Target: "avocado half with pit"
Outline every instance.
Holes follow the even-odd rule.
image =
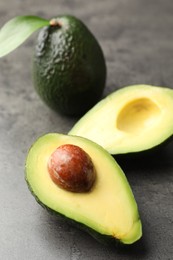
[[[91,141],[81,137],[64,135],[56,133],[50,133],[39,138],[32,146],[29,151],[26,161],[26,180],[32,193],[40,204],[52,212],[62,215],[66,219],[70,220],[78,226],[88,232],[100,241],[104,242],[113,241],[119,241],[124,244],[131,244],[138,240],[142,235],[142,227],[136,202],[129,184],[123,172],[112,156],[105,150],[97,144]],[[90,157],[94,166],[96,174],[96,178],[92,188],[86,192],[76,192],[68,191],[57,185],[52,179],[48,170],[48,164],[51,154],[59,147],[67,144],[70,145],[74,145],[84,150]]]
[[[147,85],[135,85],[122,88],[109,95],[98,103],[81,118],[74,126],[69,133],[70,134],[85,137],[99,144],[112,154],[127,154],[145,151],[157,147],[168,139],[173,135],[173,90],[168,88],[159,87]]]

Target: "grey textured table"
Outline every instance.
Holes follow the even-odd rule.
[[[33,88],[31,77],[31,65],[32,55],[36,34],[34,34],[25,44],[9,55],[0,60],[0,205],[0,260],[32,260],[47,259],[52,260],[56,259],[69,260],[100,260],[111,259],[124,260],[128,259],[167,260],[173,260],[173,144],[170,144],[157,154],[136,160],[123,160],[119,161],[127,176],[137,200],[143,224],[143,238],[140,243],[123,250],[105,247],[83,232],[76,229],[67,224],[63,220],[50,215],[36,203],[27,188],[24,178],[24,166],[27,150],[37,137],[48,132],[58,132],[67,133],[77,120],[59,115],[52,111],[40,101]],[[102,47],[106,58],[108,73],[105,95],[116,89],[120,88],[126,85],[141,83],[173,87],[173,0],[111,0],[103,1],[90,0],[86,1],[74,0],[69,1],[57,0],[48,1],[38,0],[23,1],[17,0],[0,0],[0,22],[1,26],[8,20],[16,15],[31,14],[51,18],[58,14],[69,13],[77,16],[82,19],[96,36]]]

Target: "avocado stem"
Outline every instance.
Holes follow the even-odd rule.
[[[57,26],[61,27],[62,26],[58,19],[56,18],[52,18],[49,22],[50,26]]]

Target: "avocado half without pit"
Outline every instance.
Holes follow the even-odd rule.
[[[138,240],[142,235],[142,227],[136,202],[129,184],[123,172],[112,156],[104,149],[97,144],[87,139],[81,137],[58,134],[59,133],[50,133],[39,138],[32,146],[29,151],[26,162],[26,180],[31,191],[39,203],[50,211],[60,215],[76,224],[79,227],[83,229],[99,240],[105,243],[109,243],[109,241],[119,241],[125,244],[131,244]]]
[[[147,85],[135,85],[122,88],[109,95],[98,103],[77,122],[68,134],[85,137],[99,144],[112,154],[126,154],[147,151],[156,148],[170,138],[173,134],[173,90],[166,88]]]

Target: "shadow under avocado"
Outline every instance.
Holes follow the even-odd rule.
[[[114,158],[123,169],[123,170],[128,171],[133,170],[133,172],[136,171],[145,170],[145,172],[148,170],[152,170],[153,174],[157,172],[157,170],[161,171],[162,169],[165,170],[165,168],[170,169],[168,168],[173,168],[173,142],[169,143],[165,144],[167,145],[159,146],[158,148],[142,152],[132,154],[122,155],[115,155]]]
[[[123,255],[128,255],[129,257],[129,259],[138,259],[136,258],[140,257],[140,259],[144,258],[146,259],[147,254],[148,256],[148,249],[147,242],[144,235],[143,235],[141,239],[133,244],[131,245],[122,245],[117,248],[117,250],[118,254]]]
[[[45,226],[45,230],[41,230],[43,235],[43,231],[46,232],[46,235],[49,234],[49,239],[52,245],[53,244],[57,243],[57,238],[60,244],[65,241],[67,248],[71,245],[71,241],[75,239],[75,243],[79,242],[79,247],[85,244],[85,248],[90,247],[96,248],[100,251],[108,252],[108,255],[124,255],[128,256],[128,260],[133,259],[133,260],[138,258],[142,259],[147,257],[148,253],[148,248],[146,239],[144,233],[142,238],[133,244],[129,245],[122,244],[116,240],[112,240],[112,244],[108,238],[107,243],[104,236],[103,240],[92,230],[88,232],[84,231],[81,225],[79,225],[72,220],[66,220],[59,214],[47,214],[48,212],[44,215],[46,223],[48,223],[47,228]]]

